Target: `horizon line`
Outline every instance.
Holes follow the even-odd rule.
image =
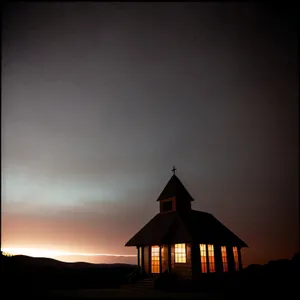
[[[137,255],[131,254],[124,254],[102,253],[90,253],[72,252],[62,251],[52,250],[33,248],[27,248],[7,247],[9,248],[3,247],[5,248],[1,248],[1,251],[8,254],[13,255],[26,255],[36,257],[52,256],[56,257],[65,256],[81,256],[92,257],[101,256],[120,257],[137,257]]]

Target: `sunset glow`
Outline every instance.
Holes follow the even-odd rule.
[[[34,257],[44,257],[55,258],[63,256],[86,256],[84,257],[91,256],[98,256],[129,257],[136,257],[136,255],[113,254],[99,253],[83,253],[69,252],[53,250],[44,249],[26,248],[2,248],[1,251],[14,255],[26,255]]]
[[[289,259],[299,251],[299,116],[298,41],[295,29],[288,28],[288,23],[272,15],[272,9],[263,5],[232,5],[197,3],[110,3],[26,3],[15,1],[4,6],[2,38],[2,131],[1,250],[10,254],[52,258],[63,262],[114,263],[138,264],[137,247],[127,247],[125,243],[160,211],[160,203],[157,199],[175,170],[193,199],[190,209],[209,213],[249,245],[236,254],[236,269],[253,264],[267,264],[270,260]],[[201,251],[197,256],[201,263],[202,273],[216,269],[215,259],[205,240],[196,240]],[[187,264],[189,254],[187,243],[174,249],[174,261]],[[231,246],[222,252],[224,271],[228,269],[227,255],[233,251]],[[210,229],[199,225],[193,232],[201,231],[210,240]],[[178,210],[172,200],[168,210]],[[229,247],[225,242],[216,246],[219,253],[221,245]]]

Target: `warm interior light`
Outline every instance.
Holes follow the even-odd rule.
[[[209,272],[215,272],[215,266],[214,251],[214,246],[212,245],[208,245],[208,251],[209,267]]]
[[[201,272],[203,273],[207,273],[207,263],[206,248],[206,244],[200,244],[200,254],[201,268]]]
[[[175,244],[175,263],[186,263],[186,246],[183,242],[182,244]]]
[[[223,267],[223,272],[227,272],[228,270],[227,254],[226,250],[226,246],[221,246],[222,263]]]
[[[234,260],[235,266],[235,270],[237,270],[238,272],[239,268],[238,253],[238,250],[236,246],[234,246],[233,249]]]
[[[152,246],[151,249],[151,273],[160,273],[160,263],[159,250],[159,246]]]

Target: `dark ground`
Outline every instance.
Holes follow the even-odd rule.
[[[31,297],[29,298],[49,299],[48,290],[77,290],[82,292],[84,290],[99,290],[101,294],[101,290],[117,290],[120,285],[127,283],[127,276],[137,267],[133,265],[121,264],[99,264],[77,263],[66,263],[46,258],[35,258],[24,256],[19,256],[7,257],[2,255],[1,270],[2,275],[1,282],[1,297],[6,299],[18,297],[19,299]],[[174,298],[184,298],[188,299],[187,295],[196,292],[200,295],[206,295],[210,294],[212,297],[202,297],[209,299],[240,299],[267,298],[280,297],[286,299],[298,299],[300,295],[299,291],[300,275],[300,256],[298,252],[291,260],[285,260],[271,261],[265,265],[250,265],[241,272],[233,274],[207,276],[201,279],[201,282],[181,281],[175,278],[165,278],[158,283],[158,287],[166,291],[170,295],[179,295]],[[81,297],[75,299],[88,299],[88,297]],[[106,295],[104,291],[102,295]]]
[[[100,264],[78,263],[67,263],[58,261],[53,259],[43,258],[34,258],[20,255],[16,256],[8,257],[2,255],[2,263],[1,270],[2,276],[1,289],[1,293],[10,294],[19,294],[19,293],[31,295],[38,294],[46,290],[73,289],[90,289],[115,288],[127,281],[126,276],[136,268],[136,265],[120,264]]]

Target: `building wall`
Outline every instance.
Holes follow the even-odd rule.
[[[168,270],[168,245],[163,245],[162,250],[162,272],[164,272]]]
[[[175,263],[175,244],[170,246],[171,262],[171,272],[179,275],[186,278],[197,278],[201,276],[201,272],[200,253],[199,244],[186,244],[186,263]],[[143,268],[145,273],[147,274],[151,273],[151,246],[144,246],[143,249]],[[221,250],[221,245],[214,245],[215,273],[223,273]],[[234,265],[233,252],[233,246],[226,246],[227,253],[228,271],[230,272],[235,271]],[[162,266],[162,272],[166,272],[169,268],[168,257],[168,245],[163,245]]]
[[[215,269],[217,273],[223,272],[222,254],[221,251],[221,245],[214,245],[214,249],[215,263]]]
[[[233,272],[235,271],[234,260],[233,251],[233,247],[231,246],[226,246],[227,256],[228,266],[228,270],[229,272]]]
[[[192,274],[193,278],[197,278],[200,274],[201,270],[200,272],[201,267],[200,262],[200,251],[199,244],[192,244],[191,246],[191,250],[192,268]]]
[[[175,263],[175,245],[172,245],[171,248],[171,258],[172,272],[186,278],[191,278],[192,276],[192,253],[191,244],[186,244],[186,263]]]
[[[149,246],[145,246],[143,250],[144,252],[144,272],[147,274],[149,274],[150,268],[149,269],[150,263],[149,259],[150,257],[150,248]]]
[[[199,244],[196,244],[192,245],[192,274],[193,278],[199,278],[202,274],[201,270],[201,266],[200,253]],[[214,249],[215,273],[223,273],[223,266],[222,259],[221,246],[225,246],[223,245],[218,245],[214,244]],[[227,255],[228,271],[230,272],[234,271],[233,249],[233,247],[231,246],[226,246]],[[208,274],[209,272],[209,268],[207,268]],[[208,257],[207,260],[208,262]]]
[[[175,260],[175,246],[173,243],[171,246],[171,268],[173,272]]]

